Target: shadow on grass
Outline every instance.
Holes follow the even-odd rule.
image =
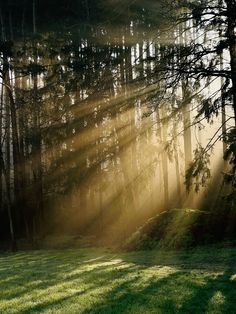
[[[107,293],[100,304],[96,304],[95,307],[90,308],[84,311],[83,314],[94,313],[92,314],[109,313],[172,313],[176,313],[176,305],[171,298],[164,298],[166,292],[166,288],[170,282],[174,281],[181,276],[182,273],[170,274],[167,278],[159,279],[150,279],[145,288],[141,289],[136,288],[131,284],[138,280],[131,282],[127,282],[123,283]],[[162,293],[158,295],[158,290]]]
[[[217,313],[235,313],[236,287],[236,279],[235,256],[235,250],[229,250],[220,258],[224,266],[224,271],[220,274],[216,275],[214,279],[213,275],[209,277],[205,285],[193,290],[194,292],[193,297],[188,300],[182,304],[180,313],[186,313],[191,311],[194,313],[195,309],[198,309],[200,313],[206,313],[208,312],[216,314]],[[212,254],[207,254],[210,256]]]
[[[146,252],[113,254],[84,251],[70,251],[27,253],[6,256],[0,258],[0,312],[4,314],[4,309],[1,309],[1,299],[8,304],[9,313],[13,312],[15,304],[26,302],[17,312],[24,314],[31,313],[52,312],[56,309],[58,313],[92,313],[96,314],[109,313],[205,313],[235,313],[236,287],[236,275],[235,258],[236,250],[229,251],[223,254],[191,253],[176,253],[157,254],[153,252]],[[66,310],[72,305],[71,312]]]
[[[1,299],[8,300],[15,298],[24,296],[34,290],[41,290],[57,288],[64,284],[68,286],[71,284],[85,284],[90,285],[95,281],[94,288],[99,284],[104,286],[111,277],[114,281],[117,278],[121,279],[121,278],[138,270],[137,266],[125,268],[119,271],[113,269],[115,266],[120,267],[127,265],[121,261],[111,265],[96,264],[95,262],[89,264],[83,263],[67,266],[63,264],[62,260],[57,260],[60,264],[59,271],[57,267],[47,264],[37,263],[16,275],[9,278],[9,273],[3,276],[7,279],[0,281]],[[20,291],[12,291],[12,286],[14,285]],[[80,267],[83,265],[91,267],[84,269]],[[21,268],[17,265],[16,269],[17,273]],[[106,263],[110,260],[105,260],[104,263]],[[11,269],[11,274],[13,273]]]
[[[234,272],[227,270],[223,275],[219,275],[216,279],[209,278],[206,283],[203,287],[193,288],[193,295],[190,299],[185,301],[182,305],[179,313],[195,313],[198,311],[198,313],[206,313],[210,312],[215,314],[218,313],[235,313],[236,287],[236,282],[232,281],[231,278],[234,274]]]
[[[186,272],[180,272],[171,274],[166,278],[159,280],[150,280],[147,286],[143,289],[136,289],[129,283],[124,283],[112,290],[103,298],[101,302],[83,312],[87,314],[130,313],[181,313],[210,313],[214,314],[219,313],[235,313],[236,287],[236,282],[229,281],[233,273],[228,271],[222,275],[212,280],[209,275],[205,280],[204,286],[195,282],[193,274],[186,274]]]
[[[173,273],[162,279],[150,279],[147,285],[144,289],[136,289],[128,284],[124,284],[115,288],[105,295],[103,300],[94,307],[88,309],[84,313],[98,314],[107,313],[174,313],[210,313],[214,314],[219,313],[235,313],[236,285],[235,249],[222,256],[217,256],[213,263],[212,256],[208,255],[204,264],[202,262],[202,258],[198,257],[193,266],[191,256],[187,264],[183,264],[183,256],[176,256],[174,260],[174,265],[178,264],[179,271]],[[142,258],[142,264],[151,262],[147,260],[151,256],[144,255]],[[134,256],[129,256],[126,260],[130,261],[134,259],[135,253]],[[201,263],[198,265],[198,259]]]
[[[88,289],[84,291],[79,291],[72,294],[72,295],[61,297],[55,300],[46,302],[44,303],[39,303],[19,312],[21,314],[27,314],[40,313],[45,310],[49,310],[59,305],[63,304],[63,303],[71,300],[77,296],[81,296],[81,295],[86,293],[90,290]]]
[[[78,255],[63,252],[70,255],[66,257],[60,254],[49,256],[41,254],[31,255],[12,256],[8,256],[4,262],[0,263],[0,299],[9,303],[8,309],[13,311],[13,307],[9,301],[17,301],[24,299],[31,304],[18,312],[20,313],[30,313],[39,312],[49,309],[58,305],[63,305],[66,301],[82,295],[87,294],[99,287],[106,286],[109,281],[123,278],[134,273],[138,270],[138,266],[129,265],[121,260],[113,259],[114,255],[110,256],[90,257],[92,256],[80,256],[78,261]],[[47,301],[47,293],[49,298],[52,300]],[[72,290],[82,290],[74,292]],[[1,311],[1,301],[0,303],[0,313]],[[51,299],[49,294],[53,295]],[[28,297],[32,294],[32,297]]]

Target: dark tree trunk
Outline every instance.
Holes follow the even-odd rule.
[[[16,251],[17,249],[17,245],[15,235],[14,225],[13,220],[12,207],[10,189],[10,185],[9,176],[8,176],[4,161],[3,156],[1,150],[0,153],[0,167],[2,170],[5,181],[6,191],[6,204],[9,222],[9,226],[11,242],[11,249],[12,251]]]
[[[236,1],[234,0],[230,0],[226,1],[227,5],[227,9],[228,27],[227,33],[229,41],[230,60],[231,68],[231,75],[233,94],[233,106],[235,122],[236,125],[236,20],[235,16],[236,8]]]
[[[33,0],[32,5],[32,12],[33,26],[33,32],[35,35],[36,31],[36,0]]]

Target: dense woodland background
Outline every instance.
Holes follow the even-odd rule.
[[[151,217],[173,208],[198,208],[198,229],[194,227],[195,234],[208,233],[208,241],[218,241],[227,238],[234,239],[236,226],[235,203],[236,135],[235,128],[236,106],[236,5],[235,1],[147,1],[88,1],[58,1],[5,1],[0,7],[1,36],[0,51],[0,95],[1,99],[0,110],[0,243],[11,241],[13,249],[18,239],[25,238],[35,245],[48,234],[83,236],[89,237],[98,244],[122,243],[139,227]],[[189,212],[182,218],[182,212],[174,226],[179,229],[178,221],[184,221]],[[160,231],[163,223],[156,223]]]

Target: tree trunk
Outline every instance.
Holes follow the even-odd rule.
[[[15,101],[14,99],[12,90],[9,84],[10,84],[9,76],[8,69],[5,73],[3,80],[6,87],[7,94],[8,94],[11,119],[12,140],[13,152],[14,173],[14,180],[15,184],[14,185],[15,189],[16,199],[19,194],[19,191],[21,187],[20,178],[20,158],[19,141],[17,125],[17,119]]]
[[[157,114],[157,118],[159,122],[158,125],[158,136],[161,144],[163,148],[163,150],[161,154],[161,164],[163,180],[163,181],[164,201],[163,206],[164,209],[168,209],[169,205],[169,186],[168,167],[168,159],[166,150],[164,149],[166,144],[167,144],[167,130],[166,121],[162,122],[161,124],[161,119],[165,117],[164,109],[162,108],[160,109],[161,113],[161,117],[159,111]]]
[[[35,35],[36,31],[36,0],[33,0],[32,5],[32,11],[33,25],[33,32]]]
[[[188,169],[192,160],[192,145],[191,130],[190,123],[191,125],[190,108],[190,104],[186,101],[188,97],[188,91],[187,93],[188,87],[188,82],[187,78],[183,78],[181,81],[182,92],[183,114],[184,139],[184,143],[185,163],[185,171],[186,173]],[[186,24],[180,24],[179,28],[180,44],[181,46],[185,47],[187,42],[187,33],[182,31],[186,29]]]
[[[3,141],[4,143],[3,136],[3,117],[3,102],[4,98],[3,87],[3,83],[1,86],[1,96],[0,101],[1,99],[0,106],[0,153],[1,157],[3,153],[2,151]],[[1,166],[0,168],[0,211],[2,210],[3,200],[3,185],[2,181],[3,171]]]
[[[3,42],[5,39],[5,34],[4,21],[2,11],[0,7],[0,15],[1,29],[1,38]]]
[[[9,226],[11,242],[11,249],[12,251],[16,251],[17,249],[17,245],[15,237],[14,225],[13,221],[12,208],[10,190],[10,184],[9,177],[7,173],[3,157],[1,150],[0,153],[0,168],[2,169],[5,180],[6,192],[6,203],[8,216],[9,222]]]
[[[228,0],[227,2],[226,0],[227,6],[228,28],[227,33],[229,41],[230,60],[231,68],[231,75],[233,94],[233,108],[234,112],[235,126],[236,124],[236,21],[235,17],[236,5],[236,1],[234,0]]]
[[[34,83],[33,91],[34,113],[34,126],[33,124],[34,132],[34,137],[32,142],[33,164],[34,183],[35,187],[34,191],[35,207],[35,211],[34,217],[36,214],[38,225],[38,230],[42,230],[42,224],[44,219],[43,200],[43,194],[42,171],[42,156],[41,141],[40,116],[40,104],[37,98],[38,90],[38,82],[36,74],[33,79]],[[36,231],[36,225],[35,228]]]

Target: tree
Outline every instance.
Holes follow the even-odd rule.
[[[236,188],[235,179],[236,146],[235,139],[235,128],[232,121],[236,121],[236,37],[235,29],[236,25],[236,1],[232,0],[209,0],[189,1],[181,0],[177,2],[169,1],[167,5],[169,8],[169,20],[173,21],[171,30],[167,30],[166,33],[176,32],[176,41],[173,41],[164,47],[161,59],[156,63],[157,81],[162,81],[163,91],[160,95],[158,102],[158,107],[168,99],[173,99],[173,103],[176,104],[176,99],[175,95],[180,93],[181,87],[183,96],[175,111],[177,113],[181,108],[185,111],[183,120],[186,121],[186,106],[195,99],[195,104],[198,99],[197,112],[193,123],[197,124],[205,118],[209,123],[214,116],[225,115],[224,111],[227,110],[227,118],[222,118],[222,126],[218,129],[205,148],[200,147],[195,153],[195,157],[193,161],[190,165],[186,173],[186,183],[189,188],[194,182],[197,190],[201,184],[205,184],[210,175],[208,167],[208,161],[209,152],[219,140],[224,140],[227,146],[224,158],[229,159],[232,166],[226,176],[227,180],[232,183],[233,188]],[[218,82],[212,93],[208,94],[203,91],[210,86],[212,86]],[[187,137],[186,122],[185,122],[184,131]],[[231,114],[229,108],[233,108],[233,115]],[[178,41],[178,38],[186,38],[183,40]],[[169,116],[173,116],[173,111]]]

